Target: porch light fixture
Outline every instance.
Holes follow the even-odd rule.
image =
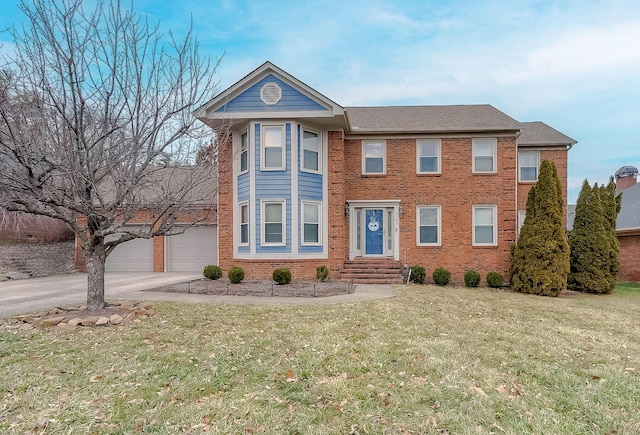
[[[350,211],[349,205],[345,205],[344,213],[345,217],[349,217]]]
[[[401,206],[399,206],[399,215],[402,216],[403,216],[403,207]]]

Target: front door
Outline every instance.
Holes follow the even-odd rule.
[[[372,201],[358,200],[348,201],[345,212],[349,218],[349,259],[352,260],[359,257],[377,257],[399,259],[399,219],[401,212],[400,201],[384,201],[376,200]]]
[[[384,255],[384,235],[385,231],[384,218],[384,209],[365,209],[365,226],[364,224],[365,231],[365,255],[369,256]]]

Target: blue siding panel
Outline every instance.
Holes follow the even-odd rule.
[[[216,112],[267,112],[290,111],[326,111],[328,109],[299,91],[271,74],[270,74],[217,110]],[[260,90],[265,84],[270,82],[275,83],[282,89],[282,95],[280,101],[273,105],[268,105],[262,102],[260,98]]]
[[[256,147],[255,186],[256,200],[255,204],[256,216],[255,230],[256,253],[261,254],[276,253],[291,253],[292,228],[291,209],[292,200],[291,181],[291,123],[285,123],[285,160],[286,170],[282,171],[260,171],[260,151],[261,147],[260,134],[260,125],[256,124],[255,139],[256,137]],[[285,200],[286,205],[285,224],[285,236],[286,246],[261,246],[261,200]]]
[[[238,202],[248,201],[250,197],[250,181],[249,172],[238,176]]]

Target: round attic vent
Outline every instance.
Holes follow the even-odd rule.
[[[268,105],[274,105],[280,101],[282,94],[281,88],[275,83],[267,83],[260,89],[260,97],[263,102]]]

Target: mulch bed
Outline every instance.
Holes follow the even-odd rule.
[[[193,281],[174,284],[152,289],[146,291],[202,294],[217,295],[244,296],[271,297],[325,297],[352,293],[354,288],[349,282],[335,281],[294,281],[289,284],[279,285],[272,281],[265,280],[245,281],[235,284],[230,283],[228,279],[211,280],[202,279]]]

